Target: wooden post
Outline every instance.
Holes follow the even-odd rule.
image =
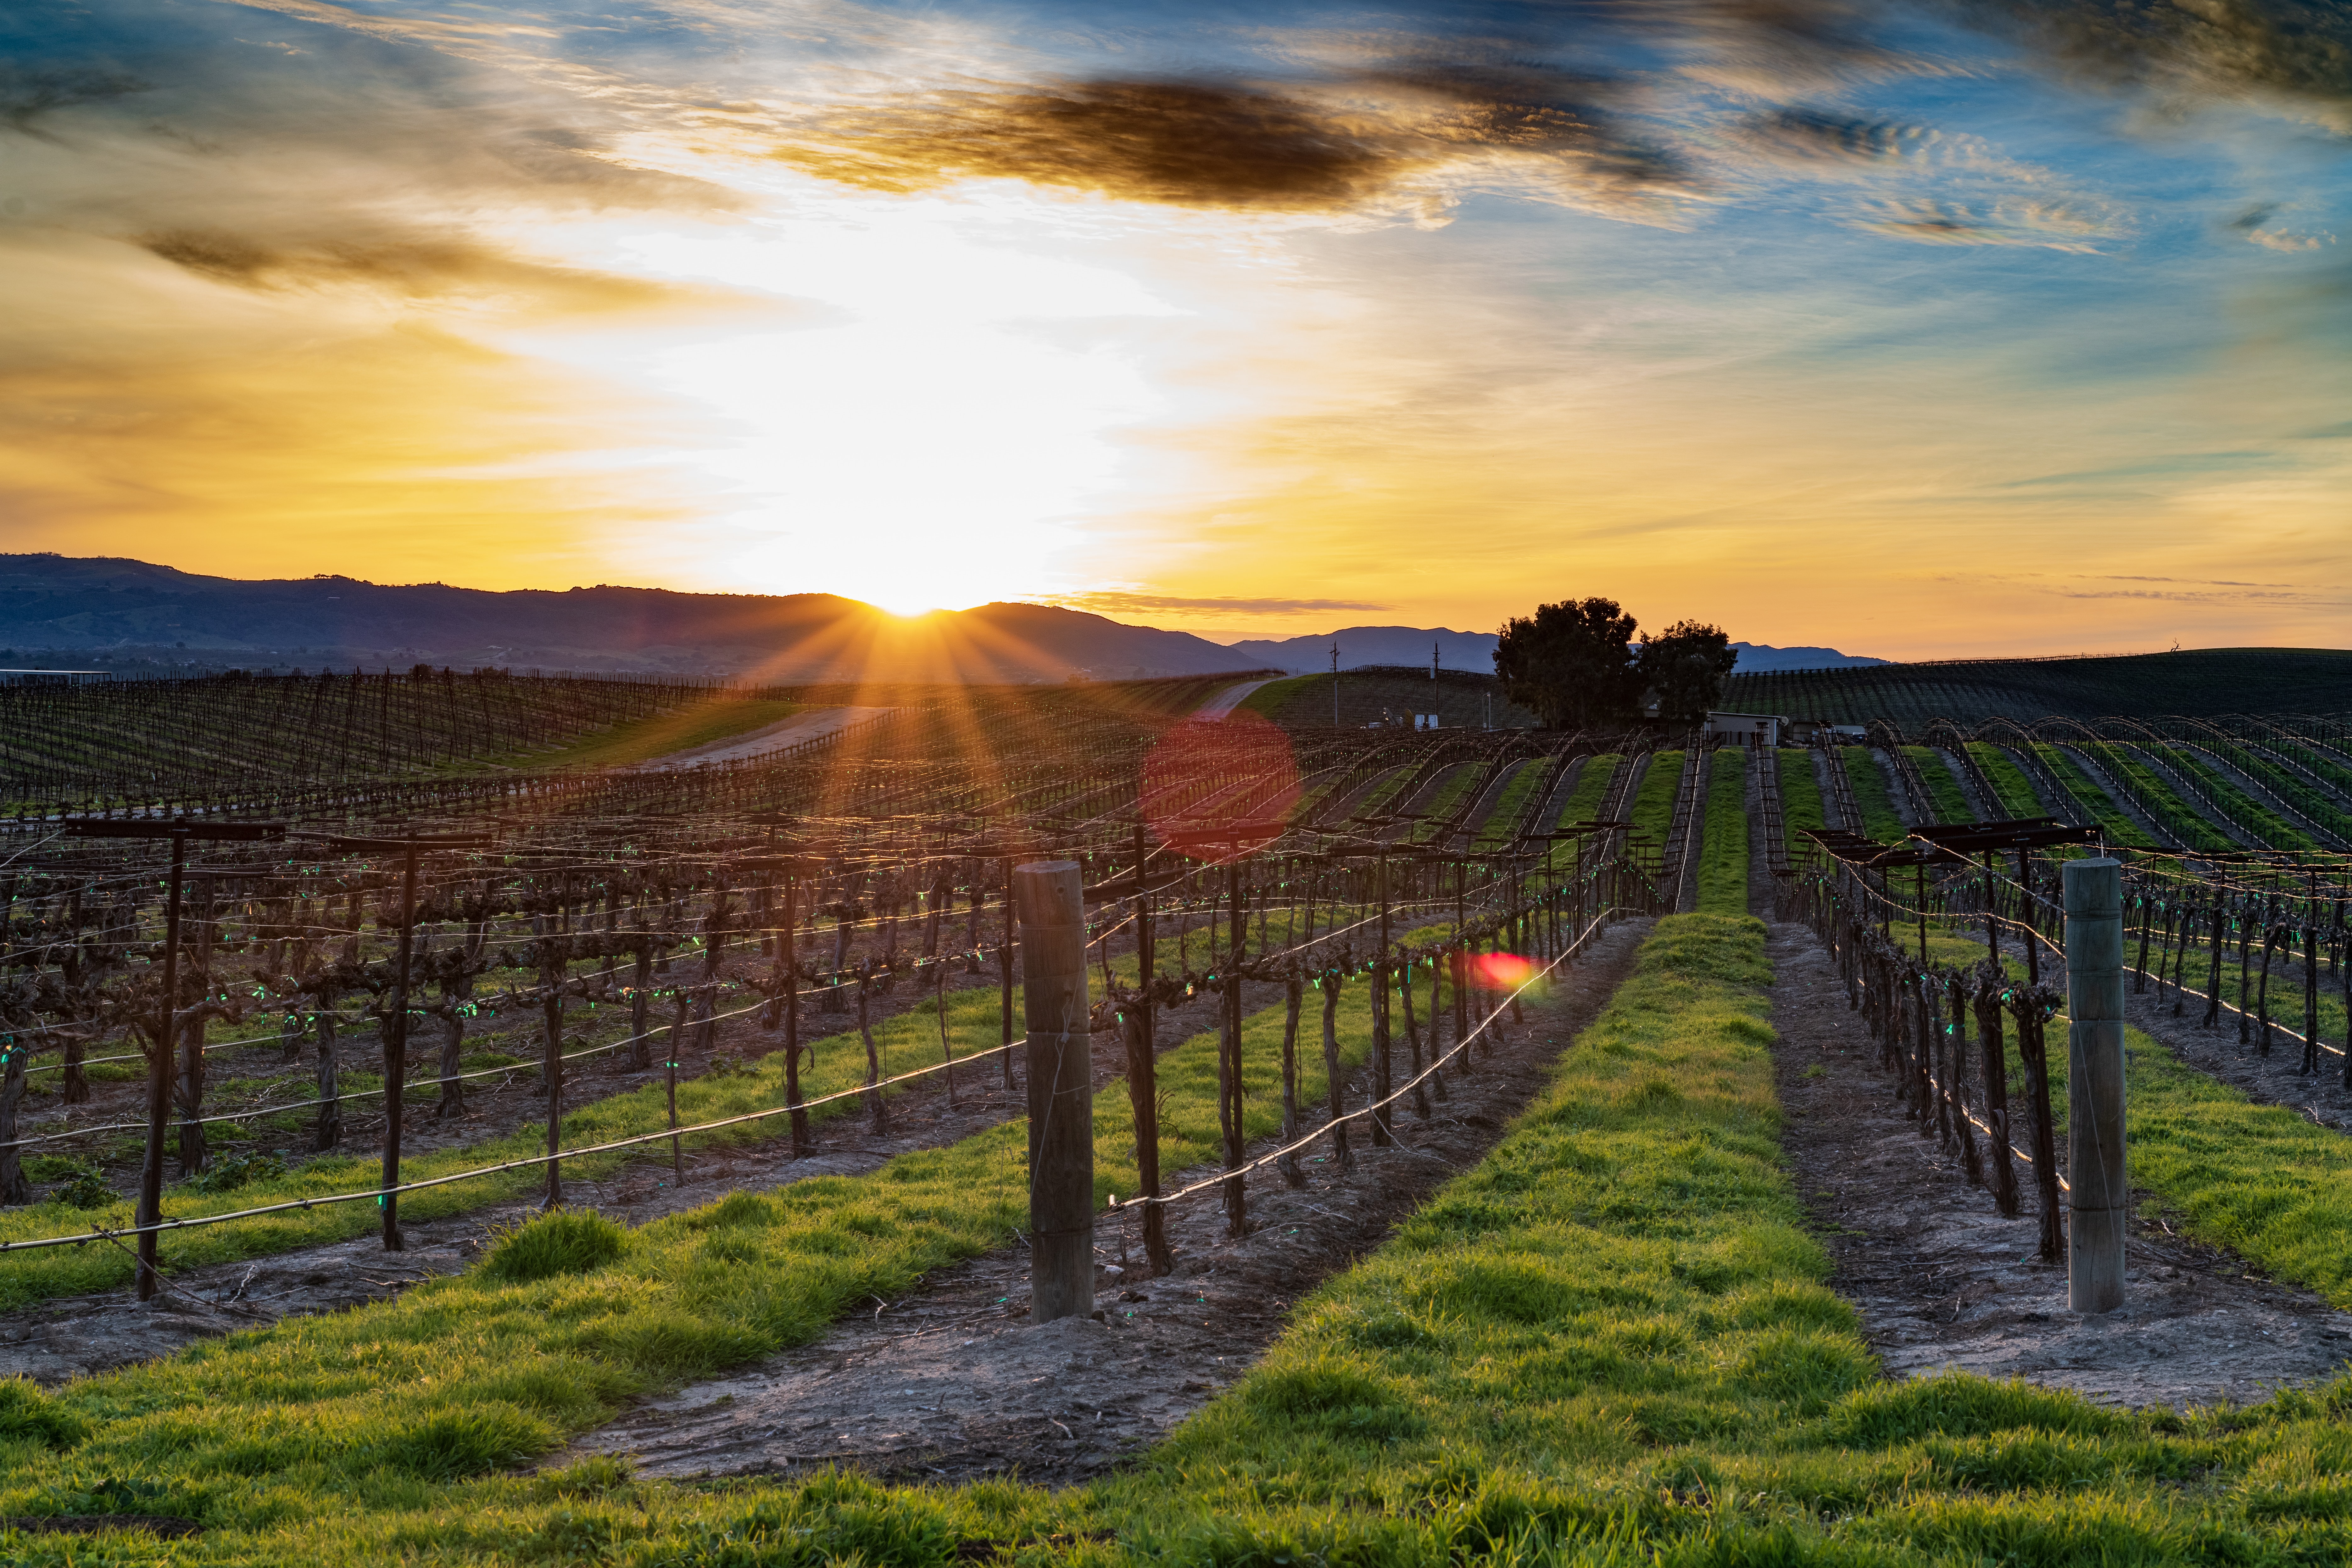
[[[1139,994],[1128,1026],[1129,1086],[1142,1196],[1157,1197],[1160,1193],[1154,1005],[1150,989],[1157,968],[1154,918],[1144,879],[1148,855],[1144,826],[1139,820],[1134,834],[1135,857],[1137,941]],[[1164,1276],[1172,1267],[1172,1255],[1166,1238],[1166,1205],[1150,1202],[1143,1209],[1142,1237],[1147,1257],[1155,1274]]]
[[[1243,1052],[1244,1003],[1241,969],[1246,936],[1246,916],[1242,893],[1239,862],[1237,858],[1228,866],[1228,942],[1224,957],[1224,988],[1221,999],[1223,1020],[1220,1071],[1221,1111],[1224,1168],[1237,1173],[1244,1157]],[[1244,1179],[1237,1173],[1224,1183],[1223,1196],[1230,1237],[1240,1237],[1247,1231]]]
[[[1370,972],[1372,1039],[1372,1110],[1370,1138],[1374,1146],[1388,1146],[1392,1141],[1392,1108],[1388,1102],[1391,1088],[1392,1070],[1389,1005],[1390,971],[1388,960],[1390,942],[1390,910],[1386,857],[1383,851],[1376,861],[1376,892],[1379,903],[1378,948]]]
[[[809,1124],[799,1078],[800,1032],[796,931],[796,879],[789,873],[784,879],[782,925],[781,930],[778,963],[782,972],[785,1061],[785,1097],[789,1113],[791,1153],[795,1159],[811,1152]]]
[[[1296,1142],[1299,1125],[1299,1110],[1297,1100],[1297,1044],[1304,989],[1294,964],[1286,985],[1286,1021],[1281,1052],[1282,1137],[1286,1145]],[[1297,1189],[1307,1185],[1305,1177],[1295,1149],[1281,1155],[1277,1166],[1286,1184]]]
[[[1075,860],[1046,860],[1019,866],[1007,879],[1008,899],[1017,911],[1024,994],[1033,1166],[1031,1175],[1032,1324],[1091,1313],[1094,1306],[1093,1226],[1094,1189],[1090,1051],[1083,889],[1080,868]]]
[[[1001,1045],[1008,1047],[1013,1043],[1013,999],[1016,920],[1013,884],[1013,861],[1009,857],[1001,861],[1005,901],[1003,938],[1000,949]],[[1014,1086],[1013,1052],[1007,1048],[1001,1053],[1003,1087],[1009,1096]]]
[[[172,835],[173,855],[168,882],[162,988],[156,1030],[149,1062],[148,1121],[135,1221],[138,1226],[152,1227],[159,1222],[165,1131],[170,1110],[170,1082],[176,1040],[176,991],[180,919],[188,833],[177,830]],[[138,1236],[137,1299],[152,1300],[160,1288],[156,1230],[144,1227]]]
[[[413,842],[404,847],[400,921],[394,984],[390,1009],[383,1020],[386,1129],[382,1155],[382,1244],[389,1251],[404,1250],[404,1238],[397,1226],[397,1194],[402,1148],[409,996],[416,903],[419,847]]]
[[[2077,1311],[2099,1314],[2115,1310],[2124,1300],[2127,1197],[2124,1115],[2123,922],[2119,861],[2103,857],[2068,861],[2063,868],[2069,1002],[2069,1307]]]

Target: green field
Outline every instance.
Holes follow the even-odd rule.
[[[1842,764],[1863,817],[1861,831],[1868,837],[1889,846],[1902,841],[1909,833],[1894,805],[1885,769],[1868,748],[1860,746],[1841,746],[1831,749],[1833,760]]]
[[[1912,763],[1928,793],[1937,824],[1968,824],[1979,819],[1969,805],[1964,791],[1939,750],[1924,746],[1904,746],[1904,755]]]
[[[1697,882],[1697,912],[1744,916],[1748,910],[1749,824],[1745,797],[1748,753],[1742,749],[1724,748],[1714,752]]]

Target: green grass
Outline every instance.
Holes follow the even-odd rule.
[[[1476,763],[1465,763],[1451,768],[1433,795],[1422,816],[1403,841],[1410,843],[1426,843],[1437,837],[1440,823],[1444,821],[1465,799],[1486,776],[1485,764]]]
[[[2231,839],[2208,821],[2161,776],[2139,758],[2113,744],[2099,742],[2082,745],[2110,775],[2134,787],[2156,818],[2189,847],[2226,851],[2234,847]]]
[[[518,759],[538,768],[610,767],[639,763],[740,735],[793,716],[803,705],[783,700],[722,698],[664,715],[619,725],[551,751]]]
[[[2093,815],[2107,843],[2135,847],[2154,848],[2154,838],[2124,810],[2115,798],[2088,774],[2074,758],[2054,745],[2036,742],[2032,750],[2077,803]]]
[[[1813,841],[1805,837],[1803,829],[1826,827],[1825,808],[1811,751],[1800,748],[1780,748],[1776,751],[1775,761],[1781,798],[1784,836],[1791,865],[1802,865]]]
[[[629,1231],[598,1216],[560,1211],[509,1232],[472,1272],[425,1281],[396,1300],[234,1335],[138,1367],[79,1381],[47,1399],[0,1382],[0,1515],[52,1511],[103,1478],[132,1478],[153,1492],[142,1511],[185,1514],[209,1526],[198,1561],[387,1561],[438,1529],[410,1512],[454,1522],[475,1515],[450,1483],[548,1451],[646,1391],[699,1377],[815,1336],[851,1302],[904,1293],[926,1270],[1010,1243],[1027,1215],[1024,1122],[1017,1119],[944,1148],[901,1154],[868,1177],[817,1176],[770,1194],[743,1194]],[[1214,1159],[1218,1146],[1215,1036],[1192,1037],[1160,1058],[1162,1167],[1171,1173]],[[1280,1005],[1245,1020],[1243,1059],[1247,1135],[1278,1129]],[[1137,1190],[1133,1126],[1125,1095],[1113,1088],[1095,1100],[1097,1201]],[[1349,984],[1339,1009],[1343,1058],[1360,1062],[1370,1043],[1366,987]],[[1313,1104],[1326,1090],[1319,1047],[1300,1051],[1301,1097]],[[1320,1001],[1308,992],[1310,1027]]]
[[[1265,1359],[1134,1468],[1059,1494],[1003,1482],[893,1489],[849,1476],[678,1485],[639,1482],[604,1458],[538,1477],[479,1473],[543,1448],[629,1397],[806,1334],[864,1288],[891,1295],[919,1261],[1002,1237],[1012,1213],[989,1207],[1021,1163],[1018,1126],[856,1179],[825,1178],[770,1198],[746,1194],[629,1233],[588,1224],[510,1240],[471,1275],[425,1284],[403,1301],[245,1335],[48,1394],[0,1384],[0,1514],[97,1507],[198,1517],[209,1532],[166,1547],[48,1537],[0,1538],[14,1563],[520,1563],[953,1568],[981,1541],[1021,1568],[1447,1568],[1473,1564],[1840,1565],[2319,1564],[2352,1556],[2352,1383],[2186,1415],[2105,1410],[2073,1394],[1961,1374],[1883,1383],[1782,1167],[1761,923],[1705,913],[1660,921],[1631,975],[1488,1157],[1445,1185],[1378,1251],[1305,1300]],[[2165,1074],[2132,1086],[2174,1110]]]
[[[1558,820],[1562,825],[1597,819],[1601,802],[1623,758],[1619,753],[1603,753],[1584,760]],[[1551,851],[1552,866],[1573,866],[1578,853],[1573,842],[1556,843]]]
[[[1832,748],[1832,755],[1843,767],[1856,804],[1863,816],[1862,832],[1871,839],[1889,845],[1900,843],[1909,833],[1892,803],[1884,767],[1866,746],[1840,746]]]
[[[1538,807],[1542,802],[1532,799],[1538,787],[1552,774],[1548,760],[1537,757],[1520,764],[1501,792],[1475,841],[1474,848],[1497,847],[1507,841],[1517,829],[1524,814]]]
[[[2165,758],[2174,768],[2187,774],[2235,826],[2250,833],[2270,848],[2307,849],[2318,847],[2315,840],[2230,780],[2205,757],[2186,747],[2164,748]]]
[[[2048,808],[2044,806],[2027,774],[2002,751],[1990,742],[1966,742],[1966,749],[1999,797],[1994,804],[2007,820],[2028,820],[2046,816]]]
[[[1685,760],[1684,752],[1678,750],[1652,752],[1649,766],[1634,794],[1627,817],[1635,824],[1635,833],[1647,837],[1646,856],[1662,855],[1672,824],[1674,805]]]
[[[1237,707],[1273,720],[1287,705],[1317,683],[1318,677],[1299,676],[1268,682],[1244,697]],[[1319,678],[1327,687],[1329,677]],[[1329,693],[1326,690],[1327,706]]]
[[[1929,796],[1937,824],[1968,824],[1979,820],[1968,803],[1965,793],[1939,750],[1925,746],[1906,746],[1902,749],[1922,780]]]
[[[1745,800],[1747,752],[1738,748],[1723,748],[1715,752],[1705,820],[1705,835],[1697,877],[1697,911],[1709,914],[1743,915],[1748,911],[1749,826]]]
[[[373,1204],[352,1203],[221,1224],[159,1238],[159,1250],[168,1268],[269,1255],[368,1233],[379,1224]],[[379,1172],[375,1159],[331,1154],[309,1161],[280,1176],[251,1182],[231,1193],[200,1195],[180,1185],[166,1191],[164,1217],[192,1217],[372,1187]],[[51,1297],[113,1288],[131,1278],[130,1258],[115,1247],[97,1246],[0,1255],[0,1312]],[[562,1142],[572,1147],[658,1131],[667,1125],[664,1086],[658,1082],[581,1103],[605,1082],[593,1059],[571,1065]],[[783,1105],[782,1053],[755,1058],[748,1074],[693,1078],[678,1084],[679,1121],[708,1121]],[[542,1152],[545,1123],[533,1121],[504,1136],[456,1148],[408,1154],[402,1163],[404,1178],[421,1180]],[[541,1170],[524,1170],[404,1194],[402,1212],[418,1220],[458,1213],[536,1189],[545,1179]],[[89,1214],[50,1202],[0,1211],[0,1239],[19,1239],[132,1223],[128,1201]],[[912,1010],[875,1026],[887,1074],[939,1059],[938,1011],[928,998]],[[948,994],[950,1036],[958,1057],[994,1047],[1000,1037],[999,998],[993,986],[980,986]],[[863,1046],[854,1032],[818,1038],[802,1074],[803,1093],[812,1099],[863,1081]],[[781,1137],[782,1117],[687,1139],[688,1148]],[[644,1149],[566,1161],[566,1177],[582,1180],[611,1173]],[[854,1099],[817,1110],[816,1118],[860,1113]],[[374,1085],[378,1079],[355,1070],[343,1078],[346,1093]],[[732,987],[722,992],[721,1011],[742,1005],[748,994]],[[421,1081],[411,1091],[417,1100],[438,1091]],[[605,1016],[625,1020],[626,1009],[605,1009]],[[310,1111],[288,1114],[305,1122]],[[667,1036],[651,1042],[657,1054]]]

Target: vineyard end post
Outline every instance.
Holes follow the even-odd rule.
[[[1083,883],[1076,860],[1045,860],[1018,866],[1007,887],[1018,919],[1027,1038],[1028,1094],[1034,1154],[1031,1178],[1032,1323],[1090,1314],[1094,1308],[1094,1190],[1091,1067]]]
[[[158,1037],[150,1061],[148,1111],[141,1183],[134,1222],[141,1228],[137,1241],[137,1299],[151,1300],[159,1289],[157,1225],[160,1219],[165,1130],[170,1110],[170,1077],[176,1041],[176,988],[180,921],[188,833],[176,830],[172,836],[173,853],[168,884]]]
[[[2069,1013],[2069,1306],[2078,1312],[2105,1313],[2123,1304],[2127,1205],[2124,1110],[2123,914],[2119,861],[2103,857],[2067,862],[2063,869]]]

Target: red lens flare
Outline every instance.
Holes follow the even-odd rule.
[[[1480,954],[1472,963],[1481,983],[1490,987],[1514,989],[1528,983],[1536,973],[1534,963],[1518,955],[1506,952]]]
[[[1300,795],[1299,768],[1288,736],[1269,720],[1248,710],[1236,710],[1219,721],[1186,721],[1169,731],[1144,758],[1139,798],[1145,820],[1160,841],[1196,859],[1219,860],[1264,842],[1286,824]]]

